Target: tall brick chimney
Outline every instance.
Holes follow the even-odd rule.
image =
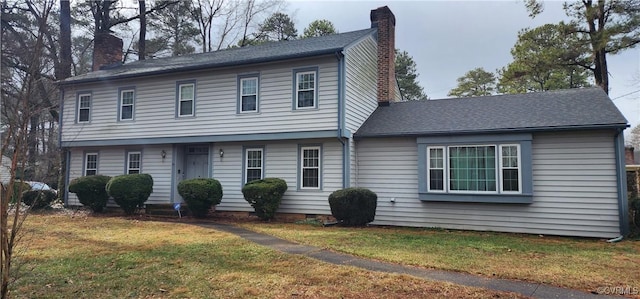
[[[626,148],[625,146],[625,164],[628,165],[635,165],[634,147],[627,146]]]
[[[122,63],[123,55],[123,40],[108,33],[98,33],[94,39],[93,59],[92,70],[95,71],[102,69],[100,68],[111,66]]]
[[[379,106],[388,106],[391,101],[394,101],[395,97],[396,80],[395,75],[395,16],[387,6],[383,6],[371,11],[370,15],[371,25],[372,28],[377,28],[378,58],[377,96]]]

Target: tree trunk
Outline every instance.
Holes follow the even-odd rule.
[[[70,4],[70,0],[60,0],[60,45],[61,63],[60,72],[57,79],[62,80],[70,77],[71,75],[72,56],[71,51],[71,27]]]
[[[592,51],[594,66],[593,72],[596,85],[600,86],[607,94],[609,93],[608,80],[608,71],[606,59],[606,46],[608,37],[604,35],[605,13],[605,1],[599,0],[597,6],[593,6],[593,1],[589,0],[583,2],[585,9],[585,14],[587,21],[589,33],[590,44]]]
[[[141,60],[145,60],[146,56],[146,9],[145,0],[139,0],[138,3],[139,3],[140,23],[139,45],[138,54],[138,59]]]
[[[71,31],[70,22],[71,18],[70,11],[70,0],[60,0],[60,33],[61,35],[60,40],[61,68],[62,72],[60,74],[59,81],[70,77],[71,75],[72,58],[71,53]],[[66,172],[66,164],[67,148],[60,148],[59,155],[58,184],[57,189],[59,190],[58,197],[61,201],[65,202],[66,187],[65,182]]]

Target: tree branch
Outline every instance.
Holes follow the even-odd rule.
[[[177,1],[164,2],[155,6],[149,10],[144,12],[144,15],[147,15],[159,10],[161,10],[171,5],[173,5],[179,2],[179,0],[175,0]],[[139,19],[141,14],[135,16],[124,19],[118,20],[112,23],[111,23],[109,27],[112,27],[121,24],[127,23],[133,20]]]

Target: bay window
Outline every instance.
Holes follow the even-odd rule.
[[[419,157],[420,199],[427,201],[497,202],[530,203],[532,192],[531,139],[530,134],[511,134],[498,137],[494,136],[467,136],[454,138],[448,137],[418,138]]]

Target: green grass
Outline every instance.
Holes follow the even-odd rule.
[[[611,244],[601,240],[498,233],[453,231],[430,229],[375,227],[361,228],[321,227],[299,224],[255,223],[243,223],[243,227],[289,240],[364,257],[402,264],[465,272],[487,276],[532,281],[591,291],[604,286],[621,286],[640,287],[640,241],[634,240]]]
[[[518,297],[513,294],[424,280],[408,276],[374,272],[346,266],[336,266],[298,255],[289,255],[260,246],[233,235],[188,224],[146,221],[114,217],[72,217],[60,215],[30,215],[24,226],[28,233],[20,244],[22,253],[16,260],[17,265],[22,264],[20,277],[10,288],[11,298],[309,298],[457,298]]]

